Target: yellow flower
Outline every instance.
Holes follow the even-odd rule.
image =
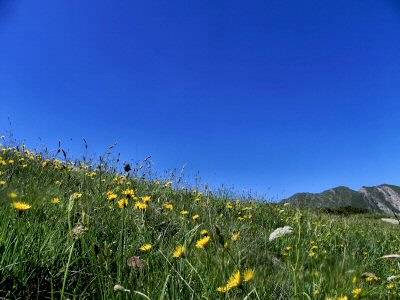
[[[143,210],[142,211],[147,209],[148,208],[148,204],[143,202],[136,202],[135,204],[135,208],[139,210]]]
[[[11,192],[8,194],[9,198],[14,199],[18,197],[18,194],[15,192]]]
[[[197,241],[195,246],[199,249],[203,249],[207,247],[210,241],[210,236],[206,236],[202,238]]]
[[[196,221],[201,217],[197,214],[196,214],[192,216],[192,218],[195,222]]]
[[[2,186],[6,184],[6,181],[2,180],[0,180],[0,186]]]
[[[360,288],[354,288],[352,292],[353,296],[355,299],[359,299],[361,295],[362,291],[362,289]]]
[[[220,287],[216,290],[222,293],[225,293],[236,287],[240,286],[242,282],[240,271],[235,271],[231,276],[225,286]]]
[[[151,200],[151,196],[144,196],[142,197],[141,197],[143,202],[146,203],[150,202]]]
[[[128,204],[128,200],[127,198],[123,198],[119,200],[118,203],[118,207],[121,208],[125,208]]]
[[[147,243],[145,244],[143,244],[140,248],[141,251],[144,252],[150,252],[153,248],[153,246],[151,244]]]
[[[55,198],[52,198],[51,202],[54,204],[59,204],[60,203],[60,199],[57,197],[53,197]]]
[[[80,193],[76,192],[72,194],[71,197],[73,200],[76,200],[81,198],[82,197],[82,193]]]
[[[386,286],[387,288],[388,289],[390,290],[395,288],[395,284],[394,283],[390,283]]]
[[[183,210],[179,213],[183,216],[187,216],[189,213],[187,210]]]
[[[112,191],[108,191],[106,195],[108,200],[111,201],[117,199],[118,196]]]
[[[127,189],[123,191],[122,194],[126,196],[128,199],[133,197],[135,193],[136,192],[132,189]]]
[[[337,300],[348,300],[348,297],[345,295],[341,295],[337,297]]]
[[[173,210],[173,204],[169,203],[165,203],[163,206],[164,209],[167,210]]]
[[[185,256],[186,254],[186,247],[182,245],[177,245],[173,253],[173,257],[176,258],[181,258]]]
[[[200,235],[203,236],[208,236],[209,234],[208,230],[204,229],[202,231],[201,229]]]
[[[255,275],[255,273],[254,269],[246,269],[244,272],[243,277],[243,281],[245,282],[249,282],[253,280]]]
[[[230,202],[229,201],[226,205],[226,208],[229,209],[233,209],[234,207],[232,203]]]
[[[23,202],[13,202],[13,204],[12,204],[15,209],[19,212],[21,212],[29,210],[31,207],[32,206],[28,204]]]
[[[232,234],[231,239],[232,241],[236,241],[240,239],[240,232],[236,232]]]

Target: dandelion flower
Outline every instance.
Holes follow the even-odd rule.
[[[128,199],[133,197],[135,195],[135,191],[132,189],[127,189],[123,191],[122,194],[128,198]]]
[[[232,289],[241,285],[242,281],[240,271],[235,271],[231,276],[227,282],[225,286],[220,287],[216,290],[222,293],[226,293]]]
[[[127,198],[123,198],[119,200],[118,203],[118,207],[121,208],[125,208],[128,204],[128,200]]]
[[[232,203],[230,202],[229,201],[226,205],[226,208],[229,209],[233,209],[234,207]]]
[[[143,244],[140,248],[139,247],[140,251],[145,252],[150,252],[153,248],[153,246],[151,244],[147,243],[145,244]]]
[[[167,210],[171,210],[169,211],[173,210],[173,204],[172,204],[168,202],[169,203],[165,203],[163,206],[164,209]]]
[[[236,232],[232,234],[231,239],[233,241],[238,241],[240,238],[240,232]]]
[[[151,196],[143,196],[142,199],[143,202],[146,203],[150,202],[151,200]]]
[[[187,210],[183,210],[179,213],[183,216],[187,216],[189,213]]]
[[[112,191],[108,191],[106,195],[108,200],[111,201],[117,199],[118,196]]]
[[[243,281],[246,282],[250,282],[254,279],[255,273],[254,269],[246,269],[244,272],[243,277]]]
[[[360,298],[362,293],[362,289],[360,288],[354,288],[352,292],[353,296],[355,299],[359,299]]]
[[[12,206],[19,212],[23,212],[29,210],[31,207],[32,206],[28,204],[23,202],[13,202]]]
[[[196,214],[192,216],[192,219],[195,221],[199,220],[200,216],[197,214]]]
[[[292,227],[288,226],[284,226],[276,229],[271,233],[269,237],[269,241],[272,241],[283,236],[288,235],[293,233],[293,231]]]
[[[6,181],[2,180],[0,180],[0,186],[2,186],[6,184]]]
[[[60,202],[60,198],[58,197],[54,197],[53,199],[52,197],[51,203],[55,204],[59,204]]]
[[[205,249],[208,245],[210,241],[210,236],[206,236],[202,238],[197,241],[195,246],[197,247],[195,248],[201,249]]]
[[[186,247],[182,245],[177,245],[173,253],[173,257],[176,258],[181,258],[185,256],[186,254]]]
[[[146,210],[148,208],[148,204],[144,202],[136,202],[135,204],[135,208],[142,211]]]

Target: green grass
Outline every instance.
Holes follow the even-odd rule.
[[[43,298],[150,299],[323,299],[330,297],[334,300],[346,295],[351,300],[354,288],[362,288],[362,299],[400,299],[400,280],[395,281],[388,287],[387,277],[400,274],[400,260],[389,261],[380,258],[384,254],[400,253],[400,227],[382,222],[378,216],[366,214],[336,215],[253,201],[242,202],[208,193],[203,194],[189,189],[175,189],[164,182],[128,179],[109,171],[102,171],[84,166],[77,167],[22,150],[2,149],[0,153],[0,296],[8,299],[21,298]],[[235,270],[255,269],[254,281],[246,282],[224,294],[217,291],[218,287],[223,286]],[[141,211],[134,207],[135,202],[142,200],[130,199],[127,208],[118,208],[122,190],[134,189],[136,197],[152,196],[147,210]],[[293,234],[268,242],[269,235],[275,229],[286,225],[293,227]],[[206,249],[199,249],[195,246],[202,229],[208,229],[212,240]],[[187,252],[184,258],[173,258],[172,253],[178,244],[186,245]],[[16,201],[22,201],[31,205],[31,209],[19,213],[11,204]],[[144,267],[132,267],[126,263],[132,256],[139,256]],[[361,275],[366,272],[372,272],[379,278],[370,283]],[[152,251],[143,254],[139,249],[145,242],[153,245]],[[118,199],[109,202],[105,193],[111,190],[118,194]],[[240,237],[236,242],[230,238],[234,232],[240,232]],[[113,291],[117,284],[131,291]],[[162,205],[168,202],[173,205],[173,210],[166,210]],[[53,197],[60,197],[60,204],[50,202]],[[70,196],[81,192],[83,197],[76,199]],[[18,195],[14,200],[9,197],[12,191]],[[182,209],[190,212],[186,217],[181,214]],[[196,213],[200,219],[191,219]]]

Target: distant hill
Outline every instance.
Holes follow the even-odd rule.
[[[367,187],[363,187],[358,191],[353,190],[345,186],[341,186],[318,193],[298,193],[288,198],[281,201],[283,203],[290,203],[296,206],[305,207],[335,209],[347,207],[351,207],[357,209],[388,214],[392,214],[393,212],[400,213],[400,186],[384,184],[379,186]]]

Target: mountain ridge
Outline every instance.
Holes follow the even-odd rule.
[[[290,203],[296,206],[303,207],[336,209],[347,207],[381,213],[387,214],[400,213],[400,186],[385,183],[377,186],[363,186],[357,191],[345,186],[339,186],[317,193],[311,193],[305,192],[297,193],[287,198],[280,201],[282,203]]]

